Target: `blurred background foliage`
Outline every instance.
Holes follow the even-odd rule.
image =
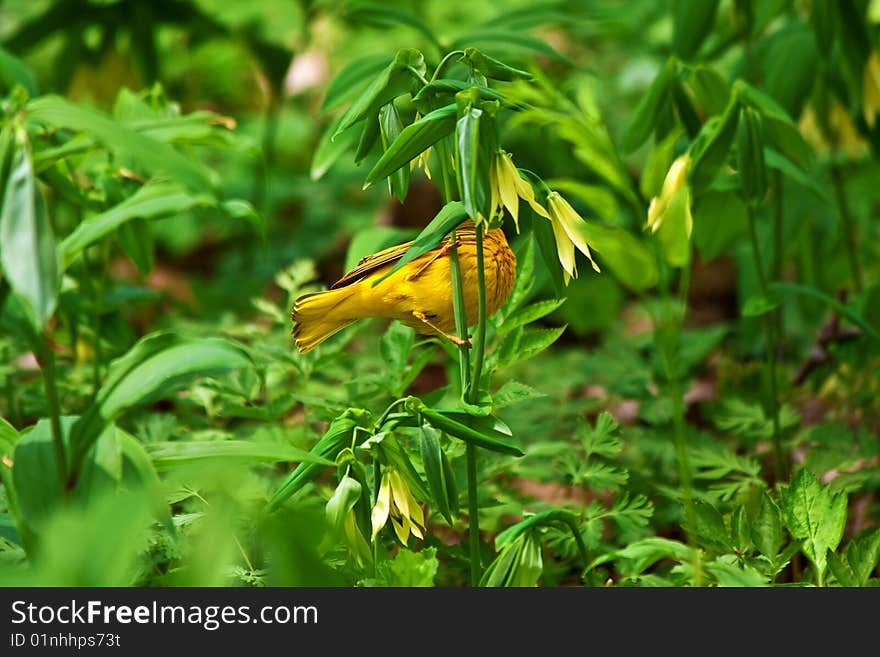
[[[61,353],[63,407],[78,413],[89,399],[90,360],[97,349],[108,362],[150,331],[169,328],[236,337],[249,345],[258,370],[202,381],[177,398],[127,416],[123,427],[145,445],[246,436],[277,445],[309,448],[327,420],[350,404],[376,405],[389,371],[375,345],[386,326],[376,320],[310,359],[293,356],[288,313],[297,294],[332,282],[374,245],[413,237],[442,207],[435,187],[418,172],[404,204],[390,198],[384,184],[361,190],[367,167],[344,156],[324,167],[316,158],[325,130],[399,47],[419,47],[433,63],[459,44],[472,45],[534,73],[538,90],[510,85],[506,92],[530,106],[507,125],[502,141],[521,167],[539,172],[590,217],[640,233],[650,199],[658,194],[681,137],[723,110],[728,84],[744,78],[777,101],[812,150],[804,172],[768,160],[772,193],[758,211],[757,236],[771,277],[821,292],[787,297],[778,311],[782,429],[793,464],[807,465],[825,485],[850,494],[847,537],[853,540],[878,524],[880,475],[880,352],[863,327],[880,327],[880,172],[877,155],[880,144],[880,2],[864,0],[578,1],[563,2],[431,0],[377,4],[267,0],[239,4],[214,0],[1,0],[0,47],[15,60],[0,59],[0,90],[11,99],[16,81],[33,97],[51,93],[119,117],[147,110],[170,117],[209,110],[206,132],[181,145],[184,153],[215,171],[218,199],[246,202],[254,211],[191,207],[148,226],[155,252],[141,257],[123,238],[102,252],[108,271],[98,323],[79,336],[55,336],[78,354]],[[649,540],[684,539],[670,403],[657,389],[664,379],[650,321],[660,293],[634,293],[612,274],[595,275],[584,261],[563,305],[545,321],[568,330],[547,353],[504,372],[541,392],[503,412],[530,455],[515,464],[490,461],[484,466],[486,543],[515,517],[553,505],[580,510],[584,540],[596,561],[585,582],[682,583],[693,564],[690,552]],[[20,573],[25,542],[6,513],[0,516],[3,563],[15,565],[11,581],[75,584],[335,584],[361,581],[343,569],[344,558],[320,545],[327,486],[267,518],[257,511],[286,454],[243,467],[151,452],[175,517],[158,530],[142,497],[128,507],[96,504],[56,518],[35,556],[33,581]],[[732,501],[760,510],[769,475],[769,419],[761,394],[761,360],[767,351],[760,318],[742,310],[758,290],[744,210],[721,189],[701,197],[694,210],[692,274],[680,351],[697,499],[730,511]],[[411,558],[403,549],[372,582],[459,584],[467,562],[455,531],[445,527]],[[2,414],[18,432],[43,416],[46,402],[32,358],[19,337],[0,337],[6,394]],[[621,146],[634,115],[670,55],[705,73],[688,103],[669,100],[652,116],[652,135],[626,153]],[[551,528],[540,582],[549,585],[579,580],[574,541]],[[434,358],[408,389],[422,395],[446,383],[443,364]],[[731,555],[739,548],[735,514],[721,521],[726,540],[710,539],[701,548]],[[767,582],[732,570],[733,558],[708,573],[719,583]],[[64,235],[76,225],[76,213],[52,196],[55,230]],[[553,280],[537,266],[533,298],[553,295]],[[118,534],[110,546],[94,528],[108,526]],[[623,427],[595,424],[607,409]],[[532,535],[510,542],[524,555]],[[114,567],[96,574],[85,565],[111,562]],[[448,568],[436,575],[436,547]],[[879,71],[868,75],[872,51]],[[847,312],[835,313],[828,296]]]

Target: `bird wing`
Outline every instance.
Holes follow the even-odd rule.
[[[374,272],[384,266],[395,262],[402,257],[413,243],[413,241],[393,246],[365,257],[359,261],[356,267],[347,273],[330,287],[330,289],[335,289],[349,285],[360,280],[369,274]]]
[[[350,271],[332,285],[329,289],[337,289],[352,284],[383,267],[396,262],[403,256],[412,245],[413,240],[405,243],[389,247],[374,254],[369,255],[360,260],[354,269]],[[456,230],[459,241],[465,244],[475,242],[473,225],[463,225]]]

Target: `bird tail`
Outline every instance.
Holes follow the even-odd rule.
[[[352,318],[344,313],[344,302],[348,300],[354,292],[354,288],[349,286],[342,288],[307,294],[302,296],[296,300],[291,316],[294,323],[293,336],[297,347],[300,353],[306,353],[320,344],[327,339],[353,322],[357,318]]]

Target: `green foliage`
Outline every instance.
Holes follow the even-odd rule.
[[[880,95],[876,2],[745,2],[511,3],[294,3],[266,0],[241,7],[212,0],[163,3],[11,0],[0,7],[0,557],[0,586],[811,586],[876,587],[880,581],[880,446],[877,208]],[[446,293],[459,302],[455,341],[379,318],[351,325],[308,354],[297,353],[290,337],[292,307],[301,295],[319,291],[371,254],[415,238],[389,275],[431,252],[460,257]],[[513,291],[498,312],[464,325],[464,292],[484,285],[451,236],[467,218],[503,230],[517,258]]]

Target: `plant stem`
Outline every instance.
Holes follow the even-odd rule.
[[[482,225],[476,227],[476,250],[478,286],[477,290],[478,296],[478,321],[474,341],[474,353],[473,374],[469,391],[469,403],[474,404],[479,404],[479,395],[485,349],[486,329],[486,292],[483,245],[484,238]]]
[[[40,364],[48,408],[58,481],[63,496],[66,492],[67,484],[67,473],[66,450],[64,445],[60,421],[60,409],[55,382],[56,377],[54,353],[47,341],[41,347]]]
[[[858,255],[858,243],[855,223],[850,211],[846,197],[845,184],[839,165],[835,164],[831,166],[831,176],[837,204],[842,224],[855,292],[860,292],[863,286],[862,273]]]
[[[432,81],[436,80],[439,76],[443,69],[451,59],[453,57],[459,55],[463,55],[465,51],[459,50],[455,50],[446,54],[442,59],[435,70],[431,78],[431,82]]]
[[[777,349],[775,327],[772,315],[764,313],[763,322],[768,355],[766,374],[769,393],[768,406],[772,423],[772,440],[774,456],[774,468],[776,481],[784,481],[787,477],[787,467],[782,447],[780,431],[779,404],[776,377],[776,369]],[[764,298],[768,300],[768,287],[760,252],[756,228],[755,209],[752,203],[747,203],[749,231],[753,257],[760,293]]]

